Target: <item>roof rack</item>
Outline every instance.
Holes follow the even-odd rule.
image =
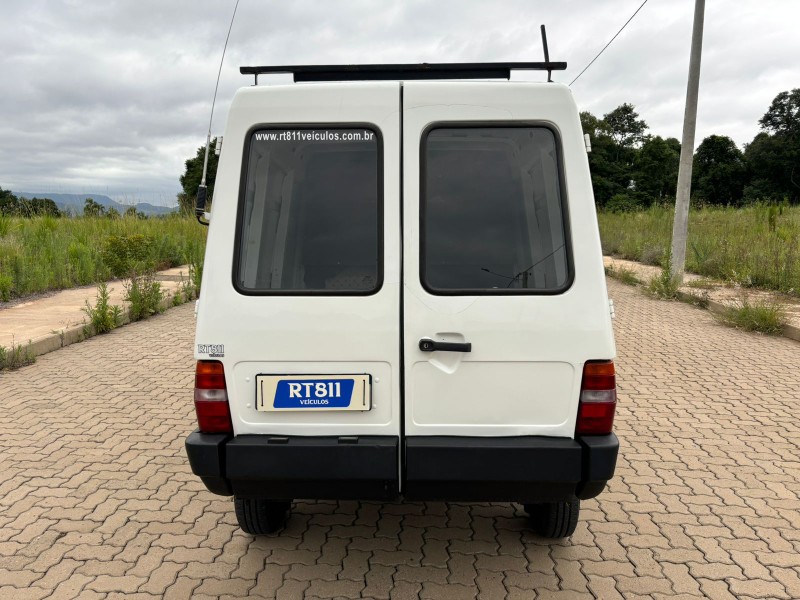
[[[424,80],[447,79],[510,79],[511,70],[540,70],[548,72],[548,82],[551,81],[551,72],[555,70],[566,70],[567,62],[550,62],[545,27],[541,25],[542,42],[544,51],[545,62],[498,62],[476,63],[446,63],[339,65],[254,66],[240,66],[240,74],[253,75],[257,86],[259,74],[292,74],[295,82],[353,81],[372,80]]]
[[[424,80],[447,79],[481,79],[492,78],[509,79],[512,70],[542,70],[549,71],[566,69],[566,62],[511,62],[507,63],[430,63],[408,64],[326,65],[267,66],[240,66],[240,74],[254,75],[257,86],[259,74],[292,73],[295,82],[353,81],[368,80]]]

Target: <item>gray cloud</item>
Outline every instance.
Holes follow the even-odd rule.
[[[2,89],[0,104],[0,186],[16,190],[107,194],[163,203],[172,203],[184,162],[204,140],[218,62],[233,3],[205,0],[143,1],[33,0],[4,6],[0,32]],[[224,66],[214,121],[214,132],[221,132],[232,95],[238,87],[251,83],[237,73],[241,64],[541,60],[538,24],[547,23],[552,58],[569,61],[569,70],[554,77],[569,83],[639,5],[639,0],[569,0],[557,2],[510,0],[503,2],[413,0],[391,3],[362,0],[271,2],[241,1]],[[793,28],[800,20],[800,4],[784,0],[745,0],[726,2],[708,1],[697,140],[713,133],[729,135],[742,146],[758,132],[757,121],[778,92],[800,86],[800,40]],[[693,6],[692,0],[651,0],[611,47],[572,87],[581,108],[601,115],[623,102],[632,102],[655,134],[680,137]]]

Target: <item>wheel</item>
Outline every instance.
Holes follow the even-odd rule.
[[[569,502],[560,502],[537,504],[524,504],[525,511],[530,515],[534,531],[545,538],[562,538],[571,536],[576,529],[579,517],[580,501],[576,500]]]
[[[254,535],[259,535],[273,533],[282,528],[287,518],[287,514],[291,506],[291,501],[274,501],[260,498],[252,499],[235,498],[234,501],[236,517],[240,528],[247,533]]]

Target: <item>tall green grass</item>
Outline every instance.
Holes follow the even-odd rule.
[[[143,253],[137,257],[148,268],[166,268],[195,261],[203,255],[207,230],[192,219],[177,216],[143,219],[129,217],[114,219],[99,217],[56,218],[52,217],[21,218],[0,216],[0,301],[49,290],[63,289],[103,281],[119,274],[114,272],[115,249],[119,247],[119,240],[146,240],[136,247]]]
[[[745,208],[702,208],[690,210],[689,231],[686,258],[686,271],[743,285],[776,290],[800,296],[800,207],[768,205],[757,205]],[[604,253],[650,264],[665,266],[671,241],[673,214],[673,207],[655,206],[645,211],[632,213],[602,213],[598,215]]]

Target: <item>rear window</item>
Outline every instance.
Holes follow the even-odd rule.
[[[375,130],[368,128],[289,128],[283,129],[261,129],[252,132],[247,146],[243,196],[240,209],[240,227],[234,279],[238,290],[245,293],[294,293],[367,294],[376,291],[382,283],[382,220],[381,139]]]
[[[558,163],[557,141],[553,131],[545,127],[448,127],[431,128],[422,141],[421,222],[422,245],[421,258],[421,283],[432,293],[556,293],[568,288],[571,277],[569,252]]]

